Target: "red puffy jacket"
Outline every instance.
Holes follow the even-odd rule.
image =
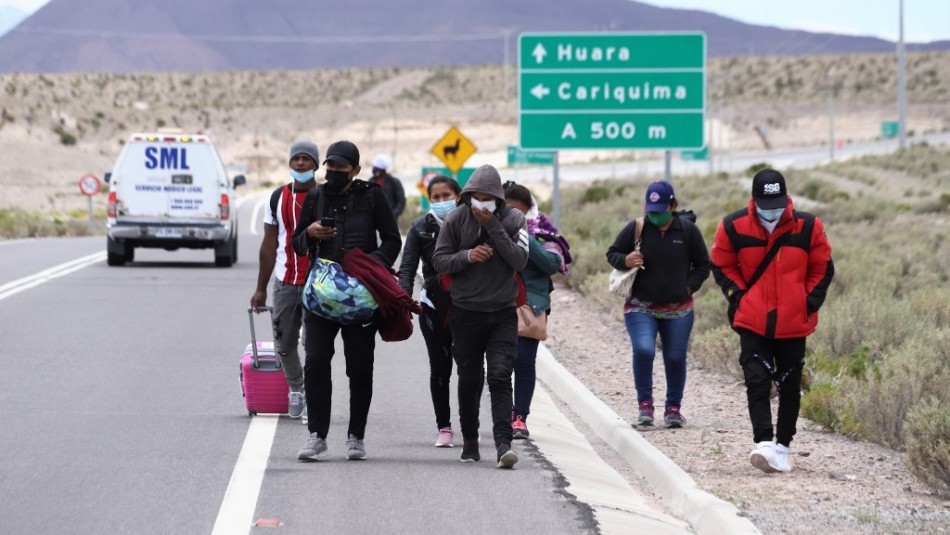
[[[770,339],[779,339],[804,337],[814,332],[818,322],[818,311],[823,303],[834,272],[830,246],[820,220],[812,214],[794,211],[790,197],[787,206],[771,236],[759,222],[754,201],[750,199],[748,208],[729,214],[719,225],[710,255],[715,279],[730,302],[729,313],[733,328],[743,328]],[[775,241],[786,234],[790,234],[759,279],[749,288],[747,284]]]

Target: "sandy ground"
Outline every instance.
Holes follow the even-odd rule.
[[[691,475],[703,489],[734,504],[765,533],[809,534],[824,533],[950,533],[950,502],[936,497],[907,471],[898,452],[822,430],[818,425],[801,417],[792,450],[793,471],[787,474],[764,474],[752,466],[747,458],[753,446],[743,383],[736,378],[690,364],[682,411],[688,420],[686,427],[674,430],[663,427],[637,427],[642,435]],[[637,409],[630,364],[630,342],[623,324],[586,306],[584,298],[560,285],[553,296],[547,344],[559,361],[627,421],[635,421]],[[655,396],[662,398],[665,386],[661,355],[657,355],[654,371]],[[617,467],[632,483],[649,493],[649,484],[623,466]]]

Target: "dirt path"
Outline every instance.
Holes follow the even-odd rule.
[[[690,364],[682,409],[689,422],[683,429],[639,428],[647,439],[690,474],[703,489],[738,506],[765,533],[815,534],[820,533],[950,533],[950,502],[935,497],[906,470],[899,452],[827,432],[809,420],[799,419],[798,432],[792,446],[792,473],[768,475],[752,467],[747,458],[753,446],[743,384],[738,379]],[[630,369],[630,344],[623,324],[588,308],[583,297],[561,286],[554,292],[549,327],[551,336],[546,343],[558,360],[622,417],[632,422],[636,415],[636,397]],[[659,354],[654,371],[654,389],[661,394],[666,387]]]

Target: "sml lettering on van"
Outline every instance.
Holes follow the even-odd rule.
[[[145,167],[148,169],[171,169],[190,170],[187,160],[187,149],[184,147],[158,147],[150,146],[145,148]]]

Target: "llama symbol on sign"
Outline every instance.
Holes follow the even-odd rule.
[[[460,147],[461,138],[456,138],[454,145],[448,145],[443,148],[443,157],[446,158],[451,154],[453,158],[456,158]]]

